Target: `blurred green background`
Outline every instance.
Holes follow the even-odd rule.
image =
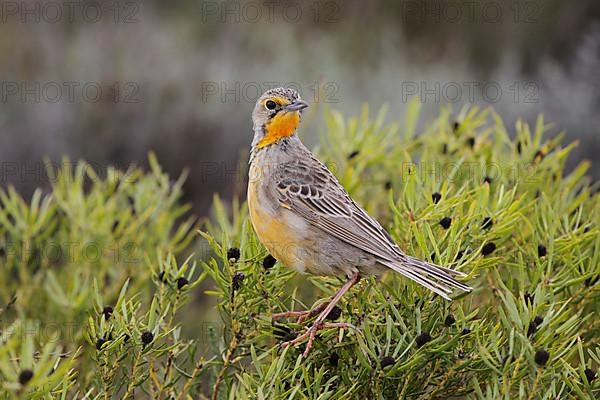
[[[464,104],[492,105],[510,128],[518,117],[531,122],[542,111],[555,124],[553,131],[567,130],[569,138],[582,140],[575,157],[594,159],[600,148],[600,79],[600,4],[597,0],[475,1],[388,1],[256,2],[180,0],[172,1],[95,1],[74,2],[4,1],[0,12],[0,158],[2,186],[11,184],[28,197],[36,186],[47,187],[43,156],[57,162],[64,153],[74,159],[82,158],[101,169],[109,163],[125,169],[130,163],[145,164],[149,150],[155,150],[159,160],[172,177],[188,167],[191,172],[183,190],[197,215],[206,215],[214,191],[227,198],[245,187],[244,164],[252,133],[250,114],[259,92],[279,84],[299,87],[303,97],[313,104],[300,134],[313,144],[321,107],[332,107],[354,115],[366,101],[375,109],[385,103],[390,105],[389,118],[401,121],[409,99],[416,96],[424,105],[424,121],[437,114],[441,105],[451,103],[456,113]],[[600,169],[598,162],[592,172],[598,178]]]

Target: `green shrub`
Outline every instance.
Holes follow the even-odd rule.
[[[305,329],[293,321],[271,322],[271,313],[308,307],[334,293],[342,281],[333,277],[300,277],[277,262],[274,267],[253,232],[244,203],[227,205],[215,198],[213,215],[201,235],[212,250],[203,262],[201,242],[192,242],[192,222],[180,219],[187,209],[179,205],[181,180],[172,186],[151,156],[152,173],[111,171],[101,180],[82,163],[55,181],[48,197],[37,193],[28,205],[12,190],[0,193],[3,242],[45,247],[54,242],[100,243],[102,248],[133,242],[140,256],[132,264],[110,253],[94,260],[73,257],[49,262],[48,258],[6,251],[1,270],[1,320],[0,375],[4,397],[27,395],[33,398],[73,397],[104,398],[253,398],[264,399],[421,398],[598,398],[600,379],[593,379],[600,363],[600,325],[595,314],[600,307],[600,204],[596,187],[586,179],[587,161],[566,173],[565,162],[575,144],[560,147],[561,135],[551,139],[543,137],[548,128],[541,117],[532,128],[520,121],[510,135],[499,117],[490,110],[466,109],[459,113],[456,124],[446,108],[417,135],[418,103],[410,103],[404,125],[385,124],[385,110],[371,119],[366,108],[360,117],[346,120],[336,112],[325,112],[325,130],[317,151],[356,200],[380,220],[407,253],[467,272],[474,290],[450,303],[392,272],[379,281],[364,279],[342,299],[340,320],[353,324],[358,330],[322,330],[308,358],[301,357],[302,346],[283,349],[278,345]],[[39,325],[75,323],[74,334],[47,341]],[[204,294],[215,297],[216,309],[208,309],[206,298],[182,310],[183,305],[206,277]],[[205,314],[219,319],[212,325],[199,324]]]
[[[0,369],[1,393],[8,397],[29,394],[32,398],[81,397],[85,394],[92,398],[105,393],[116,393],[120,385],[129,385],[127,365],[143,354],[160,360],[166,350],[140,345],[142,330],[152,331],[158,341],[168,335],[161,347],[175,341],[171,357],[184,350],[185,344],[175,337],[176,329],[171,318],[183,300],[176,288],[178,278],[185,276],[191,283],[182,289],[186,293],[199,282],[189,274],[193,268],[193,262],[178,266],[174,256],[181,253],[194,238],[192,220],[182,218],[189,208],[180,204],[182,178],[174,183],[160,170],[155,158],[150,156],[151,173],[147,174],[136,168],[120,171],[110,168],[102,178],[85,162],[73,163],[65,159],[59,169],[48,162],[52,191],[45,196],[40,189],[34,193],[29,205],[11,188],[0,192],[0,247],[2,251],[0,274]],[[148,284],[154,271],[154,281],[166,281],[155,290]],[[125,333],[132,338],[124,344]]]

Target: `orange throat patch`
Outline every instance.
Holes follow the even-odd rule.
[[[296,111],[291,112],[281,112],[275,115],[269,123],[265,127],[265,134],[256,147],[261,148],[274,143],[283,138],[292,136],[295,132],[300,122],[300,114]]]

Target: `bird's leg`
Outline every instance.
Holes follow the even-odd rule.
[[[340,328],[338,329],[354,327],[350,324],[344,323],[339,323],[325,324],[323,323],[329,314],[346,292],[360,280],[360,276],[358,272],[355,272],[350,278],[335,295],[319,315],[311,327],[303,334],[291,341],[281,344],[285,347],[298,344],[308,339],[308,342],[305,350],[303,356],[307,356],[311,348],[317,333],[319,330],[329,328]]]
[[[322,303],[310,310],[302,311],[290,311],[278,313],[272,315],[272,320],[277,320],[287,318],[297,318],[297,323],[300,324],[305,320],[311,318],[316,315],[320,313],[329,303]]]

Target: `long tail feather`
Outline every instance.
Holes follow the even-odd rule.
[[[380,260],[381,263],[421,285],[431,290],[445,299],[450,300],[449,294],[455,289],[459,289],[463,291],[472,291],[471,287],[454,279],[454,276],[465,277],[464,273],[429,263],[413,257],[406,256],[405,259],[396,261]]]

